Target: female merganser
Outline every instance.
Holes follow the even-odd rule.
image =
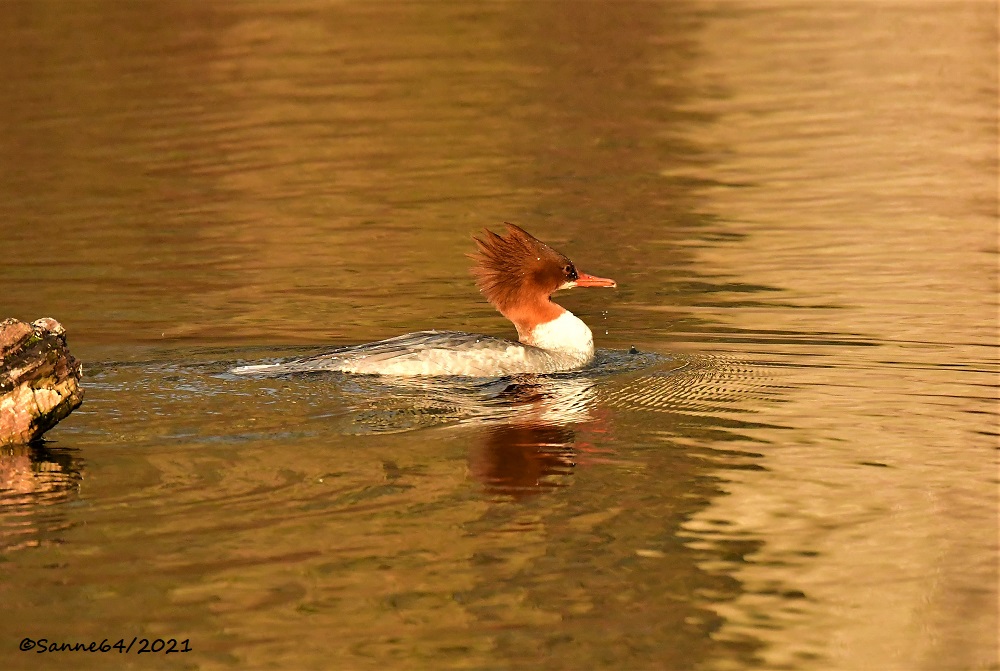
[[[472,271],[481,292],[517,329],[519,343],[495,337],[461,332],[431,330],[412,333],[372,343],[340,348],[326,354],[279,364],[241,366],[230,371],[239,374],[278,374],[320,371],[407,376],[430,375],[496,377],[525,373],[543,374],[578,369],[594,359],[593,334],[583,321],[550,299],[556,290],[578,287],[616,287],[616,281],[579,272],[570,260],[518,227],[508,222],[506,238],[484,228],[484,239],[474,238],[479,252],[468,255],[477,262]]]

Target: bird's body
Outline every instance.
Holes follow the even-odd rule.
[[[376,342],[339,348],[323,355],[276,364],[242,366],[231,371],[238,374],[278,374],[323,371],[404,376],[448,375],[457,376],[488,377],[530,373],[542,374],[577,369],[590,362],[595,354],[592,333],[583,321],[551,300],[552,292],[577,286],[615,287],[615,281],[577,272],[571,261],[518,227],[508,224],[508,234],[505,238],[486,230],[486,240],[475,239],[479,249],[473,271],[482,293],[502,314],[513,322],[518,332],[519,342],[487,335],[435,330],[415,332]]]

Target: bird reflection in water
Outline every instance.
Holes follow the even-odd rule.
[[[484,485],[487,492],[521,497],[565,486],[578,464],[608,462],[593,445],[595,436],[607,430],[608,416],[596,407],[597,381],[603,378],[589,371],[542,376],[532,375],[479,379],[356,376],[331,373],[330,377],[300,378],[319,382],[332,381],[338,398],[351,404],[349,415],[329,415],[341,431],[360,434],[397,433],[444,425],[460,430],[473,441],[467,456],[471,476]]]
[[[473,448],[469,457],[471,474],[491,493],[522,498],[565,486],[582,454],[595,451],[582,437],[585,433],[604,431],[605,419],[594,419],[591,407],[594,395],[593,381],[583,378],[540,378],[532,376],[517,379],[497,395],[494,400],[505,405],[509,412],[501,421],[486,423],[482,444]]]

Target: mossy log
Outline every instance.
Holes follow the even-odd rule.
[[[28,443],[38,438],[68,415],[83,402],[83,391],[80,385],[82,374],[82,364],[70,354],[66,344],[65,329],[53,318],[42,318],[30,324],[14,319],[0,320],[0,445]]]

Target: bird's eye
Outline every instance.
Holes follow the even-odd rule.
[[[566,277],[571,280],[575,280],[579,278],[577,272],[572,264],[567,264],[563,269]]]

